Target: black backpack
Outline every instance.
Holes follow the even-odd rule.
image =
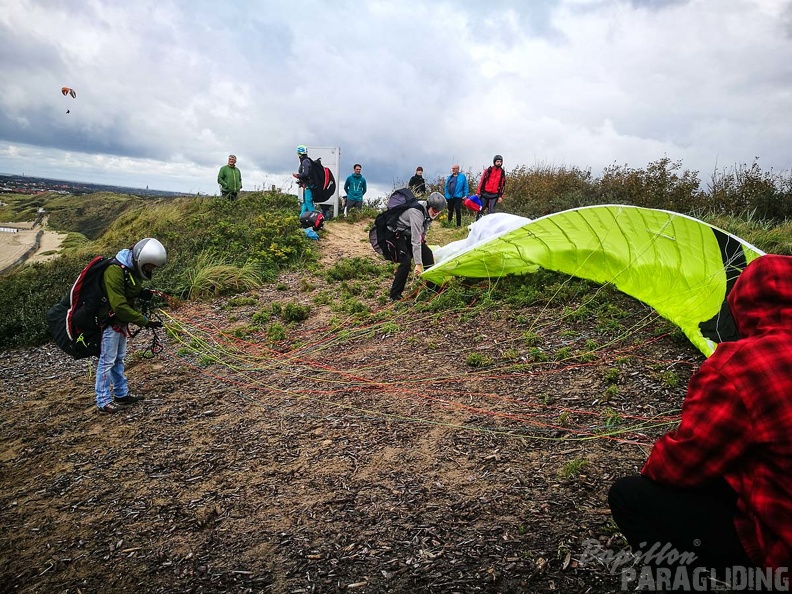
[[[65,352],[76,359],[99,355],[102,332],[109,320],[100,320],[98,316],[101,306],[107,303],[107,298],[102,289],[101,280],[106,269],[111,265],[119,265],[124,271],[125,283],[128,279],[129,270],[116,259],[97,256],[81,271],[71,289],[62,299],[48,310],[47,318],[50,331],[56,344]]]
[[[327,200],[333,196],[336,190],[336,181],[332,172],[329,168],[323,166],[319,157],[315,160],[309,158],[311,162],[311,179],[313,187],[312,192],[314,203],[323,202]]]
[[[315,211],[306,211],[300,215],[299,219],[302,229],[312,228],[315,232],[319,230],[323,227],[324,221],[324,216],[321,212]]]
[[[396,249],[396,233],[392,230],[401,214],[411,208],[418,208],[425,212],[423,205],[417,200],[411,190],[407,188],[402,188],[394,192],[389,198],[387,204],[387,210],[375,217],[374,225],[369,234],[369,240],[374,250],[386,259],[394,262],[398,262],[398,253]]]

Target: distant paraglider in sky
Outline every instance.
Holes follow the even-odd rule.
[[[61,91],[64,96],[70,95],[72,98],[76,98],[76,93],[74,89],[67,87],[62,87]],[[69,114],[71,110],[67,109],[66,113]]]

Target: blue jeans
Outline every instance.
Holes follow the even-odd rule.
[[[315,210],[313,202],[313,197],[311,189],[306,187],[304,190],[304,199],[300,213],[300,215],[306,212],[310,212]]]
[[[128,392],[127,378],[124,373],[125,368],[124,359],[126,353],[127,339],[125,335],[114,330],[111,325],[103,330],[99,359],[97,366],[95,389],[97,406],[101,408],[113,400],[113,391],[117,398],[125,397]],[[114,389],[111,393],[111,384]]]

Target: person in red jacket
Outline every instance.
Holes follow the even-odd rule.
[[[500,155],[495,155],[493,159],[493,165],[486,168],[483,173],[479,185],[479,190],[478,194],[481,200],[483,207],[477,214],[476,221],[483,216],[486,209],[486,214],[491,214],[495,212],[496,204],[502,203],[505,186],[505,172],[503,168],[503,157]]]
[[[742,567],[777,570],[792,566],[792,256],[764,255],[751,262],[742,272],[728,296],[728,304],[739,331],[740,340],[721,343],[690,380],[678,428],[657,440],[639,476],[623,477],[610,488],[609,501],[613,517],[634,550],[645,555],[654,546],[655,555],[643,559],[663,563],[656,553],[667,545],[679,552],[690,552],[697,557],[692,565],[727,572],[727,568]]]

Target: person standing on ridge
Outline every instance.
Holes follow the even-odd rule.
[[[496,209],[496,204],[502,203],[505,186],[505,172],[502,167],[504,158],[500,155],[495,155],[493,159],[493,165],[486,168],[483,173],[480,181],[478,194],[482,203],[482,209],[477,213],[476,221],[484,215],[484,210],[488,214],[494,213]]]
[[[426,201],[419,201],[420,207],[409,208],[400,214],[392,230],[396,235],[395,249],[397,254],[398,267],[389,294],[391,301],[397,301],[402,299],[402,294],[409,276],[411,260],[415,262],[414,273],[416,277],[420,276],[425,268],[434,265],[434,255],[426,243],[426,235],[431,223],[446,207],[446,199],[438,192],[432,192]]]
[[[124,406],[144,399],[129,392],[125,369],[125,359],[130,322],[140,327],[161,328],[162,322],[150,319],[132,307],[136,299],[150,300],[155,292],[142,288],[142,281],[151,281],[154,270],[165,265],[167,258],[166,249],[156,238],[146,238],[139,241],[130,249],[122,249],[115,256],[115,263],[107,267],[101,279],[101,288],[106,300],[98,312],[97,319],[102,320],[103,328],[95,384],[96,404],[100,412],[117,413]]]
[[[421,166],[417,166],[415,175],[411,177],[409,181],[408,186],[413,192],[416,196],[421,195],[426,193],[426,187],[425,180],[423,177],[423,169]]]
[[[303,203],[300,211],[300,215],[312,211],[316,210],[313,201],[313,191],[314,187],[312,179],[312,162],[308,155],[307,148],[304,144],[297,147],[297,153],[300,164],[298,172],[293,173],[293,177],[297,179],[300,185],[303,189]]]
[[[220,168],[218,175],[217,181],[220,186],[222,197],[232,201],[236,200],[238,193],[242,187],[241,172],[236,165],[237,158],[232,154],[228,156],[228,164]]]
[[[461,209],[462,203],[469,193],[469,187],[466,175],[459,173],[460,167],[457,163],[452,166],[452,173],[448,177],[445,184],[445,196],[448,207],[448,212],[447,217],[450,225],[455,211],[456,213],[456,226],[461,227]]]
[[[367,186],[365,178],[361,175],[362,166],[356,163],[353,167],[353,173],[347,177],[344,186],[344,191],[347,195],[346,200],[345,214],[355,208],[362,209],[363,202],[363,198],[367,190]]]

